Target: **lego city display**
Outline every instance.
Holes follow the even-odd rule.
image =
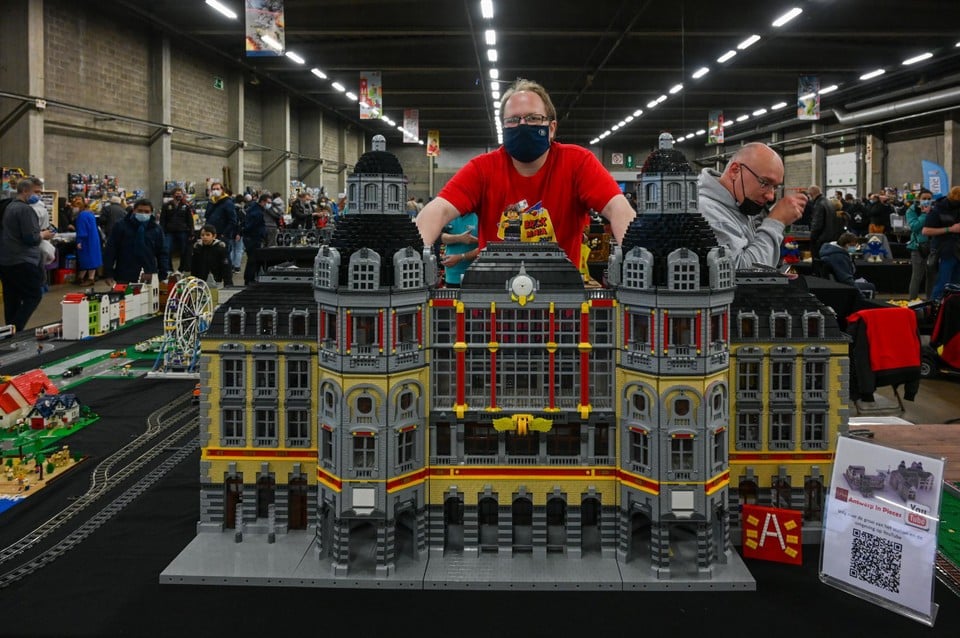
[[[405,186],[400,163],[376,141],[348,179],[349,214],[316,253],[313,268],[275,268],[217,309],[201,347],[201,516],[197,537],[163,573],[161,582],[372,587],[519,587],[649,589],[752,589],[755,584],[729,541],[742,503],[794,508],[804,519],[804,532],[817,533],[836,434],[846,428],[847,347],[831,309],[774,271],[734,271],[731,260],[695,207],[696,177],[671,148],[653,152],[639,186],[643,209],[607,262],[610,288],[586,289],[577,269],[555,243],[493,242],[464,274],[461,289],[437,288],[437,259],[404,213]]]

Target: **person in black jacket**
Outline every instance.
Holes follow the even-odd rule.
[[[267,236],[267,231],[265,223],[265,209],[271,205],[271,196],[263,193],[256,204],[251,204],[247,210],[243,233],[244,249],[247,255],[247,262],[244,271],[244,284],[248,285],[255,282],[257,269],[259,265],[257,259],[257,251],[263,246]]]
[[[239,272],[240,260],[242,256],[242,251],[238,251],[234,248],[241,241],[241,229],[238,223],[238,219],[234,200],[224,192],[223,185],[219,182],[212,182],[210,189],[210,202],[206,210],[206,223],[211,224],[217,229],[217,236],[226,244],[234,272]]]
[[[172,262],[173,251],[176,250],[180,254],[179,268],[180,272],[189,272],[194,232],[194,221],[192,208],[187,200],[182,188],[177,187],[172,190],[172,200],[162,205],[160,217],[160,225],[164,232],[167,244],[166,248]]]
[[[216,229],[213,225],[207,224],[200,229],[200,239],[193,245],[192,275],[206,281],[211,273],[215,280],[228,287],[233,286],[232,273],[232,265],[230,261],[225,243],[216,238]]]
[[[140,281],[149,282],[151,274],[157,274],[162,281],[169,271],[169,262],[164,233],[153,217],[153,205],[149,200],[141,199],[134,204],[133,211],[122,220],[114,225],[103,253],[104,278],[111,288],[114,282],[127,283]]]
[[[851,233],[842,233],[836,242],[824,243],[819,252],[820,259],[828,266],[836,281],[856,288],[862,297],[867,292],[876,292],[876,286],[870,282],[862,281],[856,281],[854,264],[852,255],[858,251],[858,238]]]
[[[819,256],[822,245],[835,241],[841,234],[843,227],[841,218],[837,216],[835,207],[822,193],[818,186],[811,186],[808,190],[808,197],[812,204],[811,227],[811,253]]]

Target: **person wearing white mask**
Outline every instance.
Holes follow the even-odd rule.
[[[217,235],[227,246],[228,252],[231,256],[231,261],[235,272],[239,272],[239,257],[235,256],[235,247],[240,243],[240,229],[234,201],[225,191],[221,182],[216,181],[211,183],[209,192],[210,202],[206,210],[206,223],[213,225],[217,230]]]

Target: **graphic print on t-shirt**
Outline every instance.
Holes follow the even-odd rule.
[[[498,224],[498,238],[505,241],[542,242],[547,241],[556,242],[552,221],[548,210],[542,206],[542,202],[538,202],[530,207],[525,199],[505,207]]]

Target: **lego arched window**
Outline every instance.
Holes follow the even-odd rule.
[[[754,505],[758,503],[759,491],[757,482],[751,478],[746,479],[741,479],[738,486],[738,493],[740,505]]]
[[[380,189],[378,184],[369,183],[364,185],[363,190],[363,204],[362,209],[366,211],[378,211],[381,207]]]
[[[244,313],[242,309],[231,309],[225,314],[224,323],[224,335],[242,335],[244,327]]]
[[[355,207],[358,193],[357,191],[358,187],[356,183],[350,183],[348,186],[348,207]]]
[[[368,396],[361,396],[357,398],[355,405],[357,414],[363,416],[372,414],[374,405],[372,397]]]
[[[710,401],[711,421],[720,421],[724,420],[728,412],[727,397],[727,390],[726,386],[721,384],[715,387],[712,393]]]
[[[669,274],[668,279],[668,286],[671,290],[684,291],[690,291],[699,289],[700,269],[698,254],[685,248],[681,248],[668,255],[667,260]]]
[[[824,338],[824,326],[823,315],[819,312],[808,312],[804,314],[805,337],[810,338]]]
[[[682,209],[684,205],[684,202],[681,183],[677,182],[668,182],[666,190],[666,209]]]
[[[697,185],[692,182],[688,182],[687,185],[688,196],[689,194],[688,201],[690,206],[695,208],[698,203],[698,192]]]
[[[353,345],[361,347],[366,346],[375,346],[379,345],[378,333],[376,323],[376,318],[374,315],[352,314],[353,332]]]
[[[791,495],[792,491],[788,477],[781,476],[772,478],[771,493],[772,506],[778,508],[791,508]]]
[[[419,406],[418,395],[411,389],[403,388],[396,397],[396,412],[395,417],[398,421],[411,420],[418,416],[419,410]]]
[[[674,415],[681,417],[686,417],[690,414],[691,406],[690,400],[686,398],[681,398],[674,401],[673,409]]]
[[[307,336],[309,323],[309,310],[292,310],[289,316],[289,332],[290,336]]]
[[[650,414],[649,404],[649,400],[646,394],[641,390],[636,390],[632,395],[630,404],[631,414],[631,418],[644,420],[649,418]]]
[[[386,193],[385,204],[388,208],[399,210],[400,198],[400,186],[397,184],[388,184],[386,187]]]
[[[277,312],[275,308],[273,309],[261,309],[257,315],[257,335],[262,336],[274,336],[277,332]]]
[[[656,205],[660,204],[659,203],[659,189],[657,183],[649,183],[645,185],[645,199],[648,203],[652,202]]]
[[[648,470],[650,465],[650,440],[649,433],[645,430],[638,428],[630,428],[629,435],[629,460],[633,466],[632,470],[644,472]]]
[[[772,330],[772,336],[777,339],[789,339],[791,335],[790,315],[786,312],[774,312],[771,314]]]
[[[738,325],[740,338],[756,338],[759,336],[757,330],[757,316],[753,313],[740,313],[738,316]]]

